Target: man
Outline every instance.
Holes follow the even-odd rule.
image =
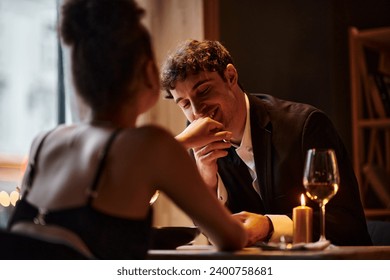
[[[356,179],[345,148],[332,123],[323,112],[309,105],[280,100],[268,95],[252,95],[245,92],[239,84],[237,71],[227,50],[217,41],[200,41],[193,40],[182,43],[173,54],[167,58],[162,70],[162,85],[168,95],[182,109],[190,124],[176,139],[192,150],[199,170],[204,180],[210,188],[221,200],[244,224],[248,232],[250,245],[260,241],[278,241],[281,236],[292,236],[291,212],[294,207],[298,205],[300,196],[304,191],[302,183],[303,168],[306,152],[310,148],[331,148],[335,150],[338,161],[341,180],[338,194],[327,204],[326,221],[326,236],[335,245],[371,245]],[[315,211],[313,231],[313,241],[319,239],[319,208],[315,203],[308,201]]]

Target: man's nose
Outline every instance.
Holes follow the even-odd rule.
[[[195,119],[197,119],[201,117],[204,117],[204,115],[206,112],[206,105],[203,103],[193,103],[193,114]]]

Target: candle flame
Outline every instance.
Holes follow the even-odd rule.
[[[305,197],[304,194],[301,194],[301,206],[305,206],[306,205],[305,201]]]

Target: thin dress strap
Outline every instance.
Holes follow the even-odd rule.
[[[120,129],[117,129],[112,133],[107,141],[105,146],[104,148],[99,155],[99,163],[96,171],[95,176],[90,189],[88,191],[88,196],[89,194],[88,201],[88,205],[90,205],[92,201],[92,199],[96,197],[97,195],[97,188],[103,169],[105,165],[108,153],[113,142],[120,131]]]
[[[36,165],[38,158],[40,152],[44,142],[49,134],[55,130],[56,129],[51,129],[44,134],[40,140],[36,149],[32,156],[32,157],[29,158],[28,166],[26,170],[26,176],[25,184],[26,188],[22,196],[26,196],[31,189],[34,178],[35,177]]]

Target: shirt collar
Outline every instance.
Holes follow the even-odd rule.
[[[246,117],[246,121],[243,136],[241,142],[239,146],[234,144],[232,144],[234,147],[239,149],[242,148],[252,148],[251,132],[250,125],[250,107],[249,100],[246,94],[244,94],[245,98],[246,110],[247,112]]]

